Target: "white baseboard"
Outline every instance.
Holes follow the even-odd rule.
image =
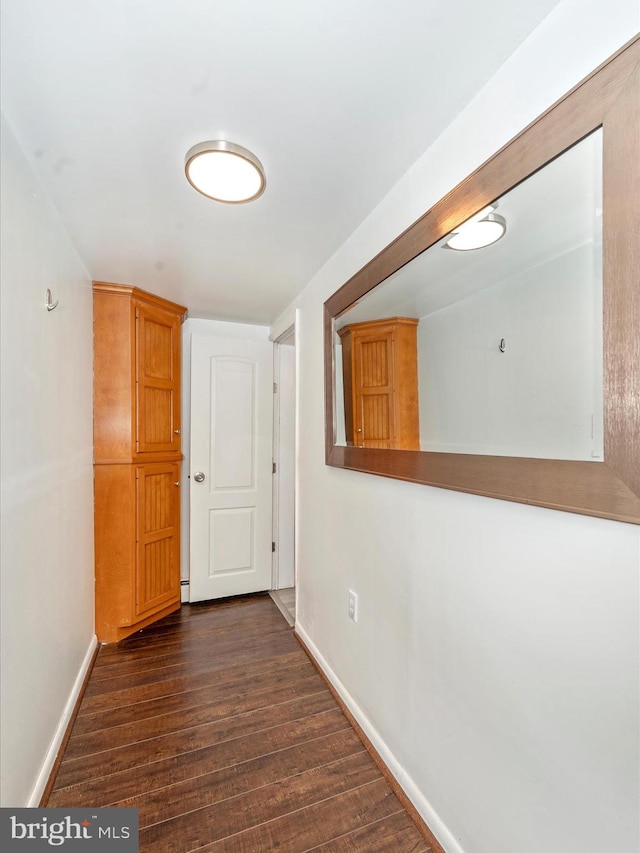
[[[394,777],[429,828],[447,853],[464,853],[463,849],[412,779],[396,758],[378,732],[314,644],[299,621],[296,621],[296,631],[305,644],[316,661],[368,738]]]
[[[26,807],[34,808],[38,807],[55,763],[56,758],[69,724],[87,673],[91,664],[98,641],[94,634],[88,648],[59,722]]]

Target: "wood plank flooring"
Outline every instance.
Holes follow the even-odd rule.
[[[277,590],[270,590],[269,594],[285,619],[291,627],[295,626],[295,612],[296,608],[295,595],[295,587],[290,587]]]
[[[140,812],[140,853],[254,853],[315,851],[333,853],[435,853],[388,784],[269,596],[261,595],[198,605],[183,605],[181,610],[117,645],[101,647],[46,805],[51,806],[136,806]]]

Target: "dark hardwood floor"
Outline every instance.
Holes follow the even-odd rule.
[[[271,599],[266,594],[185,607],[117,645],[100,648],[46,806],[134,806],[139,808],[141,853],[185,853],[196,850],[206,853],[300,853],[312,850],[322,853],[423,853],[439,850],[421,833],[389,785]]]

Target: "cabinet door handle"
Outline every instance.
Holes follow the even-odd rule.
[[[180,487],[181,484],[180,481],[178,481],[173,484],[177,487]]]
[[[181,430],[179,429],[175,429],[174,432],[176,435],[180,435],[181,434]]]

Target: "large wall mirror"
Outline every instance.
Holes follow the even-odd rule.
[[[485,495],[640,523],[640,41],[638,37],[568,94],[442,200],[335,293],[325,304],[326,462],[331,465]]]

